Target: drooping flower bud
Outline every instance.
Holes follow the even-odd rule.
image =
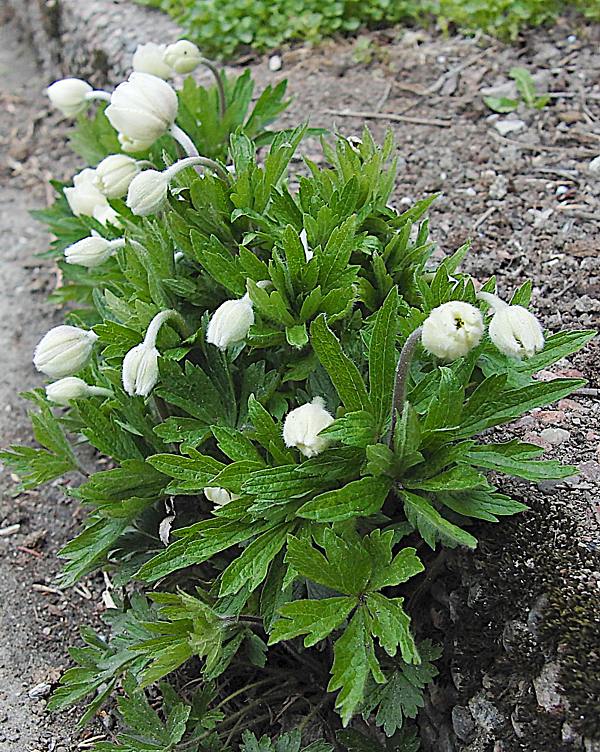
[[[130,184],[133,179],[141,170],[141,168],[136,160],[123,154],[115,154],[107,157],[98,164],[95,170],[95,185],[106,198],[120,198],[126,195]]]
[[[123,146],[129,145],[128,151],[147,149],[159,138],[166,133],[174,123],[178,107],[177,95],[170,85],[156,76],[145,73],[133,72],[127,81],[119,84],[111,96],[111,102],[105,113],[111,124],[126,141],[120,139]]]
[[[128,351],[123,361],[122,380],[125,391],[130,395],[148,396],[157,382],[159,374],[158,363],[159,352],[155,346],[145,341]]]
[[[472,305],[463,301],[449,301],[432,310],[422,327],[421,342],[424,348],[430,353],[449,362],[465,355],[480,343],[484,330],[483,318],[479,310]]]
[[[74,326],[66,325],[60,325],[52,329],[44,336],[35,349],[33,361],[36,369],[53,378],[60,378],[74,374],[86,365],[90,357],[94,344],[98,337],[92,330],[84,330]]]
[[[200,50],[196,45],[187,40],[181,40],[173,44],[167,46],[163,58],[164,62],[174,71],[181,74],[191,73],[200,64],[202,57]]]
[[[230,346],[244,341],[250,328],[254,322],[254,312],[250,297],[246,294],[241,299],[224,301],[213,314],[208,325],[206,338],[208,342],[223,350]]]
[[[77,242],[67,247],[64,252],[66,262],[72,264],[77,264],[89,268],[93,268],[105,262],[117,249],[122,248],[125,244],[124,239],[108,240],[98,235],[93,235]]]
[[[496,347],[504,354],[514,358],[531,357],[536,353],[542,350],[544,346],[544,337],[542,328],[536,317],[524,307],[519,305],[510,305],[503,301],[497,296],[491,293],[479,292],[478,297],[488,303],[494,312],[489,326],[490,338]]]
[[[67,117],[75,117],[86,109],[88,105],[88,100],[85,95],[92,93],[93,89],[88,83],[82,80],[74,78],[67,78],[56,81],[45,90],[53,106],[60,110]]]
[[[63,378],[46,386],[46,396],[50,401],[63,406],[68,406],[71,400],[81,398],[92,396],[111,396],[110,390],[104,388],[89,385],[80,378],[71,376]]]
[[[142,45],[138,45],[132,59],[132,67],[135,72],[150,74],[158,77],[162,79],[167,79],[172,76],[173,71],[169,65],[165,62],[164,57],[166,45],[160,45],[151,42]]]
[[[157,213],[163,206],[167,198],[169,182],[169,176],[168,171],[144,170],[133,178],[129,186],[126,201],[127,205],[136,216],[146,216]]]
[[[320,432],[332,424],[335,418],[325,409],[323,398],[315,397],[311,403],[307,403],[289,412],[285,419],[283,427],[283,436],[286,446],[298,448],[303,455],[310,458],[322,452],[329,444],[329,439],[319,436]]]
[[[64,194],[72,211],[75,216],[93,216],[96,209],[103,209],[109,205],[105,196],[100,192],[96,186],[96,173],[94,169],[86,168],[74,176],[73,181],[73,186],[64,188]]]
[[[183,319],[176,311],[169,309],[156,314],[149,325],[143,342],[128,351],[123,361],[122,380],[125,391],[130,395],[148,396],[157,382],[159,377],[158,358],[160,354],[156,346],[157,337],[161,326],[169,319],[175,319],[180,328],[184,327]]]
[[[205,497],[215,505],[215,507],[220,507],[239,498],[239,496],[230,492],[223,488],[217,487],[207,487],[203,489]]]

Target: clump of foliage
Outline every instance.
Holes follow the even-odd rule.
[[[468,30],[482,30],[505,39],[514,39],[521,30],[555,22],[560,13],[571,7],[589,19],[600,20],[600,9],[596,3],[588,3],[581,0],[517,0],[471,0],[467,3],[460,0],[368,0],[361,2],[353,0],[218,0],[137,0],[142,4],[159,8],[173,16],[208,54],[228,58],[248,46],[258,51],[274,49],[285,43],[296,41],[314,42],[336,34],[352,34],[362,28],[376,28],[402,23],[421,23],[434,22],[444,29],[454,26]]]
[[[225,83],[227,104],[221,115],[216,91],[186,81],[179,94],[177,121],[201,152],[218,162],[200,174],[187,167],[177,174],[157,216],[137,216],[129,199],[113,199],[103,222],[84,212],[75,217],[59,183],[57,203],[38,214],[55,235],[52,251],[64,279],[52,298],[73,304],[65,320],[84,341],[86,358],[61,383],[29,392],[36,447],[13,446],[1,454],[27,489],[78,470],[85,479],[67,490],[89,513],[83,531],[62,550],[65,588],[94,573],[106,571],[114,585],[108,637],[83,627],[84,646],[71,650],[75,665],[64,674],[49,707],[61,709],[86,700],[85,723],[114,696],[124,727],[112,740],[96,743],[97,752],[179,752],[236,748],[248,752],[327,752],[336,743],[350,749],[419,749],[414,726],[440,650],[420,634],[411,608],[441,547],[476,547],[475,521],[495,522],[526,507],[498,490],[503,474],[534,481],[571,475],[574,468],[539,459],[540,448],[514,440],[501,444],[480,439],[484,432],[567,395],[584,382],[576,379],[536,380],[535,374],[584,346],[590,332],[557,332],[544,338],[527,310],[532,286],[526,282],[494,317],[518,316],[503,332],[511,347],[531,349],[528,359],[511,358],[493,326],[484,334],[485,300],[496,300],[493,277],[478,295],[472,279],[458,270],[469,244],[435,264],[426,213],[434,195],[400,214],[388,204],[396,176],[392,136],[379,147],[366,129],[359,147],[342,138],[322,141],[323,166],[305,158],[295,174],[291,167],[308,128],[271,132],[264,127],[283,107],[283,86],[263,93],[249,114],[251,81],[245,76]],[[101,107],[94,118],[81,117],[71,142],[94,165],[120,148]],[[457,311],[454,331],[437,339],[441,348],[455,336],[461,349],[442,361],[420,344],[419,334],[441,309]],[[118,241],[111,255],[87,267],[66,261],[62,252],[85,238]],[[165,134],[139,157],[164,171],[178,158],[178,144]],[[248,324],[237,340],[215,347],[214,321],[225,331],[238,327],[241,308]],[[109,461],[91,474],[77,457],[83,441]],[[462,339],[463,310],[475,316],[472,341]],[[169,313],[151,346],[147,342],[149,323]],[[52,350],[53,368],[68,366],[72,345],[59,356]],[[144,346],[145,370],[127,360]],[[322,738],[303,747],[302,730]],[[288,420],[295,410],[308,408],[307,418]],[[317,418],[328,425],[320,432],[310,427]],[[125,375],[136,370],[133,388]]]
[[[519,94],[521,98],[517,99],[506,97],[498,97],[488,96],[484,97],[484,101],[487,106],[494,111],[500,113],[506,113],[515,111],[522,102],[526,108],[541,109],[547,105],[550,100],[550,95],[546,93],[541,93],[537,91],[533,78],[527,69],[520,67],[513,67],[509,72],[509,76],[514,80]]]

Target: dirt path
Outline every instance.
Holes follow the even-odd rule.
[[[14,496],[14,483],[5,471],[0,474],[0,529],[19,524],[18,533],[0,537],[0,749],[4,752],[70,752],[76,734],[69,716],[53,717],[44,710],[49,687],[68,664],[67,646],[76,642],[76,623],[89,619],[94,600],[87,600],[85,590],[61,593],[52,589],[59,566],[55,553],[72,536],[79,522],[74,517],[75,508],[57,486]],[[0,26],[0,121],[2,189],[0,193],[0,356],[0,443],[30,442],[30,425],[26,415],[26,404],[17,394],[42,383],[31,364],[31,351],[42,334],[61,318],[46,299],[54,283],[51,265],[39,261],[34,255],[46,248],[48,240],[41,226],[33,222],[27,211],[45,205],[43,175],[56,157],[60,158],[65,150],[61,137],[53,143],[46,127],[32,127],[46,107],[40,88],[41,80],[30,49],[18,41],[18,33],[12,25]],[[57,174],[63,173],[70,163],[56,162]],[[19,164],[27,158],[31,173],[21,171]]]

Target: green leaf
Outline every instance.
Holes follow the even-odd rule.
[[[371,403],[363,379],[355,364],[343,352],[339,341],[327,325],[323,313],[311,323],[311,342],[319,360],[329,375],[345,407],[351,412],[363,410],[371,412]]]
[[[435,498],[453,511],[466,517],[471,517],[492,522],[498,522],[498,516],[512,515],[529,509],[526,505],[502,494],[484,491],[472,491],[464,493],[438,493]]]
[[[359,480],[354,481],[339,489],[323,493],[313,498],[298,509],[297,515],[304,518],[321,522],[336,522],[357,517],[368,516],[380,510],[383,505],[391,487],[391,478],[367,476]]]
[[[477,544],[477,539],[467,532],[442,517],[438,511],[423,497],[404,491],[400,492],[403,501],[407,518],[419,533],[430,548],[435,550],[436,541],[439,540],[449,547],[464,546],[471,548],[475,548]]]
[[[473,465],[519,477],[532,481],[566,478],[577,474],[577,467],[569,465],[563,465],[557,461],[545,461],[533,459],[543,453],[543,449],[533,444],[526,444],[513,440],[502,444],[479,445],[474,447],[467,453],[466,457]]]
[[[281,617],[274,624],[269,640],[269,645],[305,634],[304,644],[307,648],[312,646],[327,636],[342,624],[356,605],[356,600],[351,597],[334,597],[315,600],[298,600],[283,605],[279,610]]]
[[[335,705],[341,716],[343,726],[347,726],[355,711],[363,700],[366,681],[371,672],[375,672],[375,678],[384,681],[383,677],[377,671],[373,642],[366,625],[365,609],[361,608],[356,611],[344,633],[334,644],[334,659],[331,674],[331,679],[326,690],[330,692],[339,690]]]
[[[515,111],[519,104],[519,100],[513,99],[506,97],[500,97],[486,96],[482,98],[484,102],[492,111],[499,113],[507,113]]]
[[[325,436],[334,441],[338,441],[345,445],[359,447],[366,447],[370,444],[374,443],[376,439],[377,427],[373,415],[365,411],[358,411],[356,412],[350,412],[341,417],[336,419],[332,425],[320,432],[320,436]]]
[[[242,553],[227,567],[221,576],[221,581],[219,593],[220,597],[236,593],[245,586],[252,591],[265,579],[269,565],[285,544],[287,536],[292,526],[288,524],[281,524],[262,534],[246,547]]]
[[[485,477],[468,465],[457,465],[429,479],[405,478],[403,483],[408,488],[414,488],[419,490],[432,492],[439,491],[459,491],[473,489],[484,489],[489,488],[489,484]]]
[[[391,657],[395,656],[399,646],[403,660],[407,663],[420,663],[420,657],[410,629],[410,618],[403,609],[404,598],[387,598],[379,593],[372,593],[366,596],[366,604],[372,619],[371,626],[371,633],[377,637],[381,646]]]
[[[398,355],[396,348],[398,298],[397,288],[393,286],[376,316],[369,346],[369,373],[370,397],[374,412],[380,431],[383,431],[390,416],[392,399],[394,388]]]

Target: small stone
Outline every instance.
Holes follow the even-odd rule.
[[[590,481],[596,482],[600,481],[600,463],[593,460],[582,462],[579,466],[579,471],[582,477]]]
[[[596,174],[600,174],[600,156],[598,156],[591,160],[588,166],[588,168],[592,173]]]
[[[552,424],[562,423],[565,419],[565,415],[564,411],[560,410],[547,410],[545,411],[540,411],[536,416],[539,422],[547,425]]]
[[[508,191],[509,180],[503,175],[498,175],[492,184],[489,189],[488,194],[491,199],[495,199],[499,200],[503,198],[507,195]]]
[[[533,680],[534,688],[538,704],[547,712],[553,714],[559,714],[564,710],[565,702],[560,693],[559,681],[560,671],[559,663],[553,662],[545,664],[540,675]]]
[[[459,739],[467,744],[472,741],[475,735],[476,727],[475,722],[471,713],[468,708],[468,707],[457,705],[452,709],[452,723],[454,731]]]
[[[47,682],[43,682],[36,685],[29,690],[28,691],[28,695],[30,699],[38,699],[46,696],[50,693],[51,689],[51,685]]]
[[[280,55],[274,55],[269,58],[268,65],[270,72],[276,72],[282,69],[282,59]]]
[[[570,432],[561,428],[546,428],[539,433],[542,440],[552,445],[559,445],[570,439]]]
[[[506,720],[504,716],[495,705],[480,694],[477,694],[469,700],[468,706],[473,717],[476,723],[484,729],[490,732],[498,730],[504,726]]]
[[[517,119],[507,119],[505,120],[499,120],[494,123],[495,129],[499,132],[501,136],[505,136],[510,133],[514,133],[518,132],[522,130],[526,127],[526,123],[524,121]]]

